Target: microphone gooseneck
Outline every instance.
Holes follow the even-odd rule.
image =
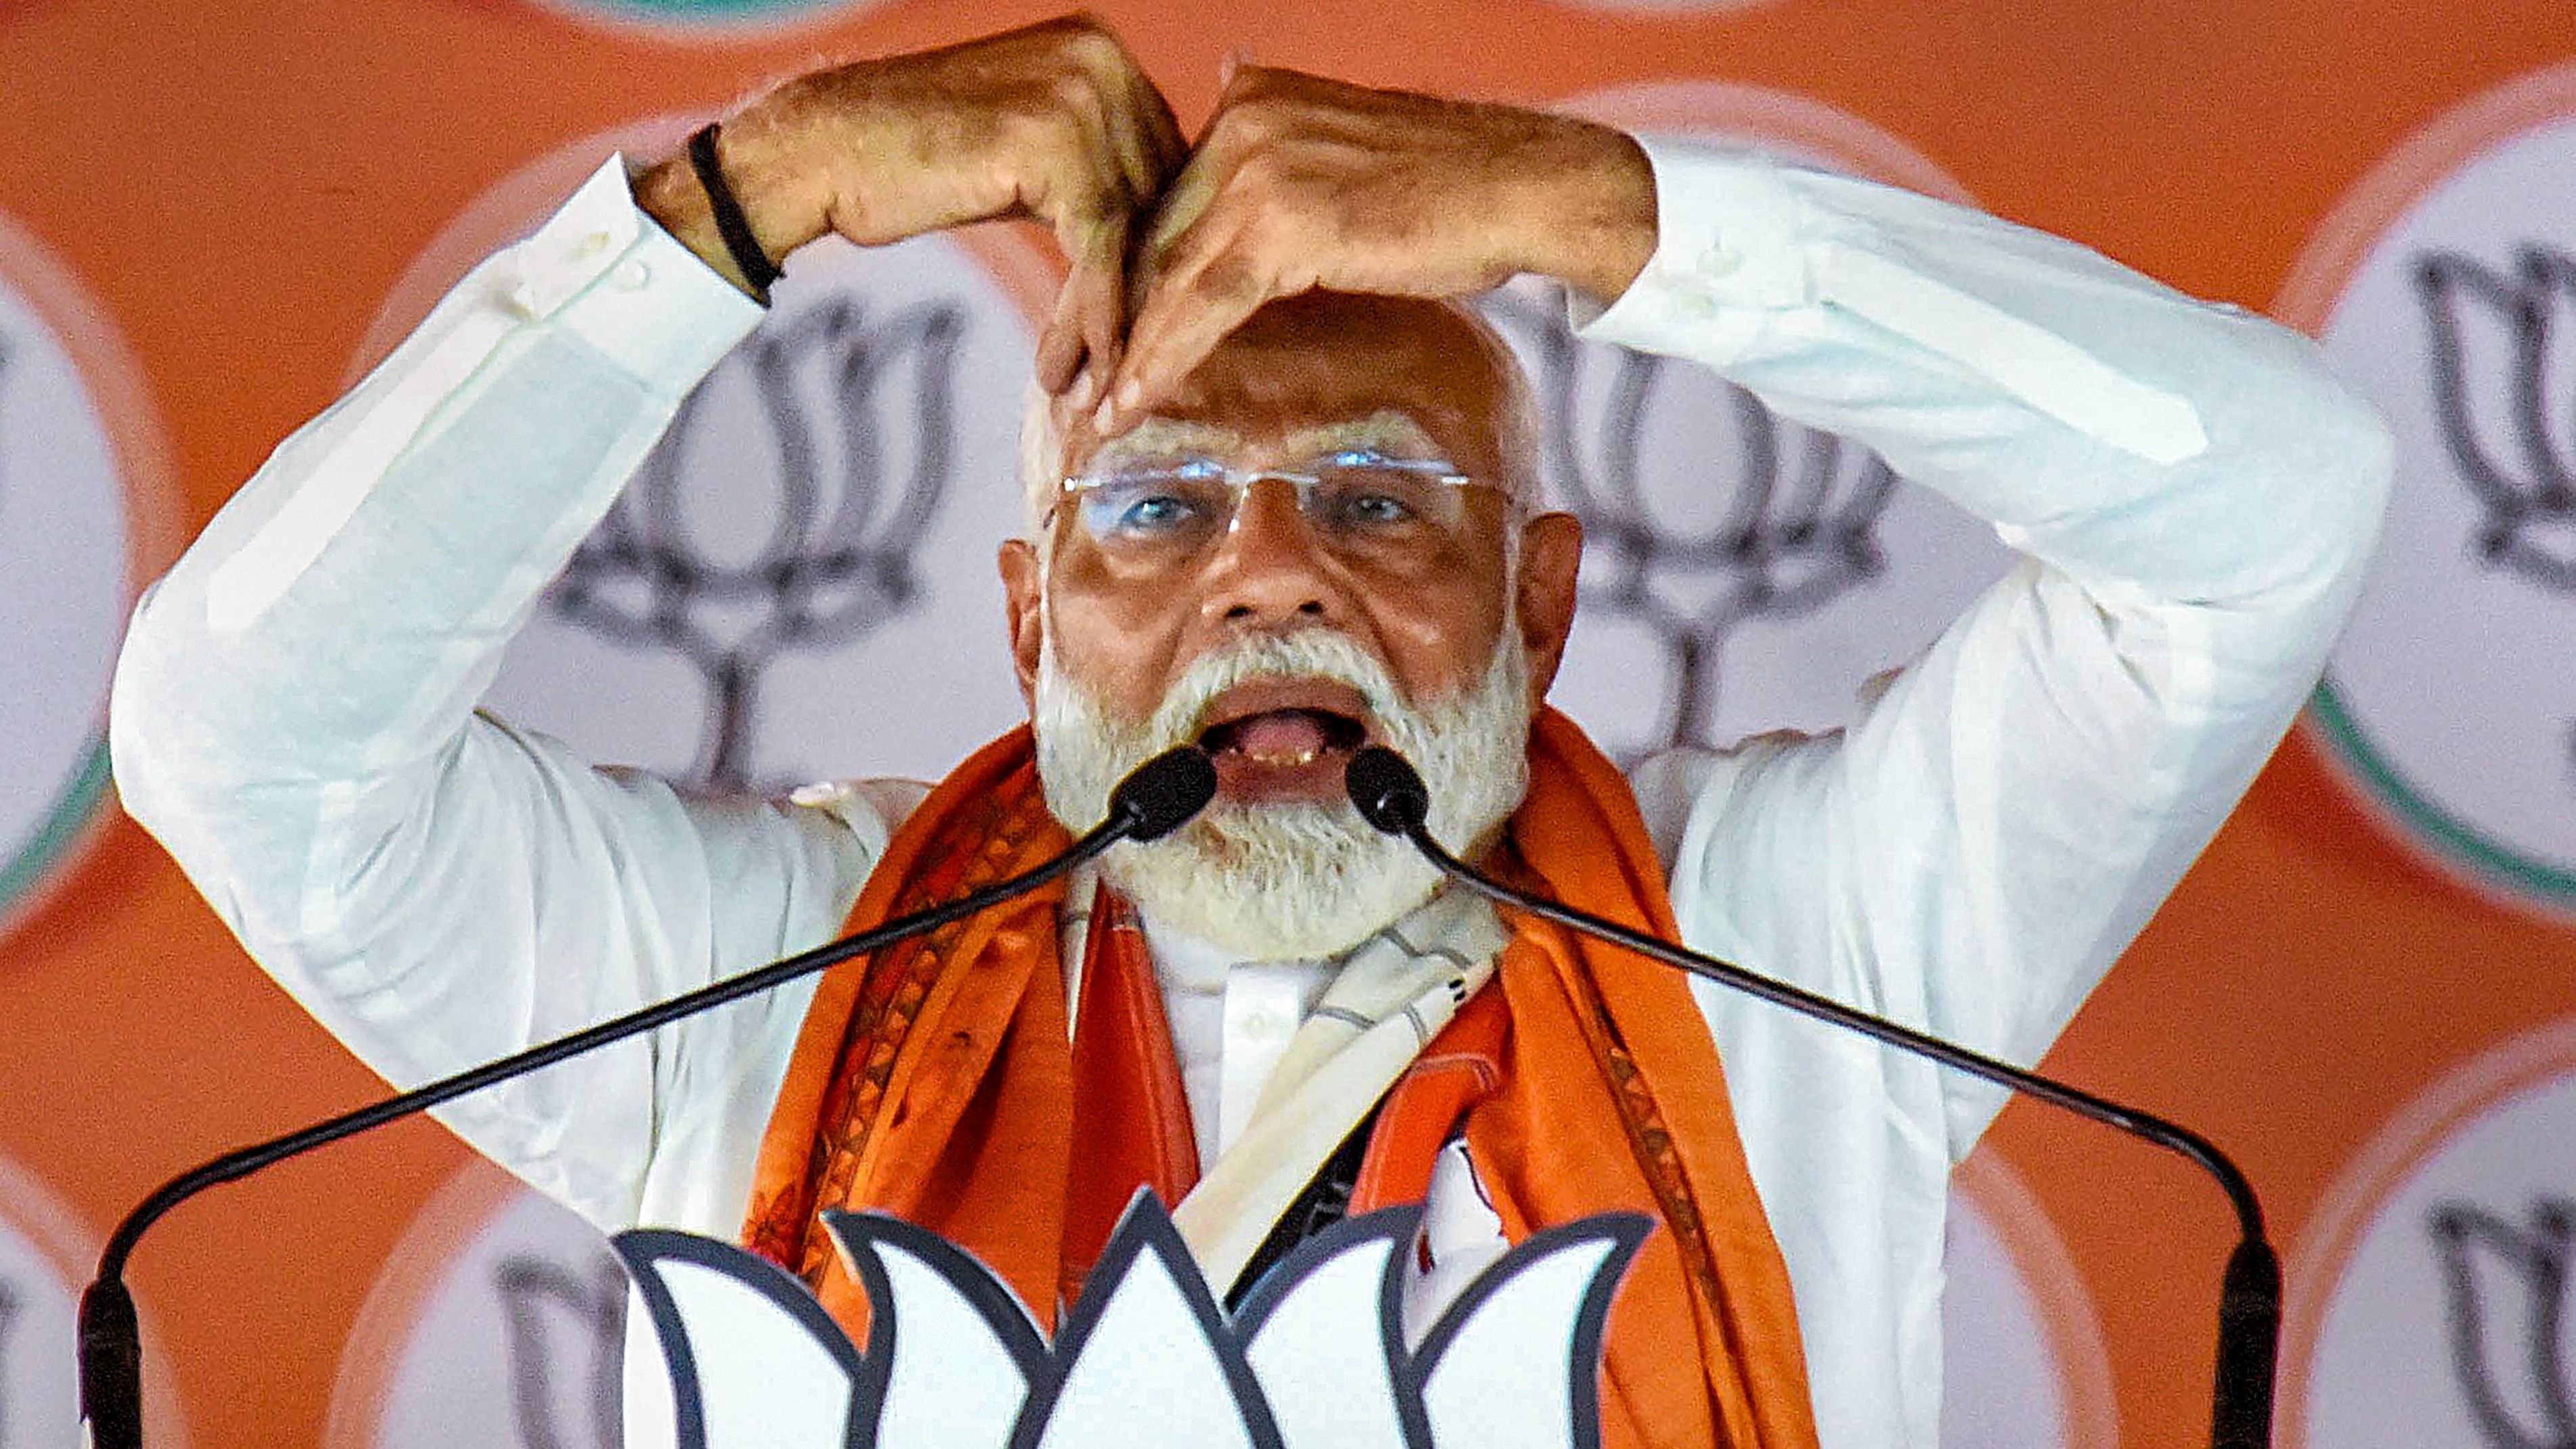
[[[1054,858],[1018,875],[936,906],[512,1054],[285,1135],[219,1157],[165,1182],[117,1223],[101,1254],[97,1277],[82,1296],[78,1327],[80,1402],[92,1449],[141,1449],[141,1353],[135,1305],[122,1279],[126,1263],[143,1233],[171,1209],[205,1189],[249,1175],[277,1162],[445,1103],[458,1097],[762,991],[959,920],[1043,886],[1126,840],[1159,838],[1186,823],[1213,798],[1218,778],[1204,750],[1187,744],[1143,763],[1114,789],[1107,818]]]
[[[2282,1287],[2277,1255],[2266,1238],[2260,1203],[2247,1177],[2213,1143],[2185,1127],[1734,965],[1507,885],[1469,867],[1442,847],[1427,829],[1429,794],[1417,771],[1393,750],[1372,744],[1355,753],[1345,773],[1353,806],[1373,828],[1408,839],[1437,869],[1488,898],[1782,1006],[2117,1128],[2184,1156],[2208,1172],[2227,1194],[2241,1230],[2223,1279],[2212,1433],[2212,1449],[2260,1449],[2270,1443]]]

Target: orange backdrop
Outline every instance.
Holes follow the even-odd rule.
[[[178,498],[139,547],[156,568],[299,423],[332,399],[387,291],[448,219],[500,178],[578,138],[668,110],[711,110],[814,57],[938,44],[1050,13],[1014,0],[895,0],[822,9],[796,26],[714,34],[602,22],[519,0],[13,0],[0,15],[0,207],[86,287],[131,352],[174,457]],[[1110,0],[1100,5],[1192,124],[1206,113],[1229,52],[1371,82],[1494,98],[1547,99],[1664,77],[1720,78],[1813,96],[1905,139],[1998,213],[2071,236],[2195,293],[2265,309],[2336,202],[2415,131],[2485,90],[2576,54],[2576,9],[2559,0],[2273,0],[2232,6],[2165,0],[2040,7],[2021,0],[1809,0],[1617,10],[1535,0],[1348,0],[1252,5]],[[2449,1067],[2538,1024],[2576,1015],[2576,933],[2453,884],[2391,839],[2303,733],[2296,736],[2050,1060],[2058,1073],[2197,1125],[2242,1156],[2293,1256],[2312,1247],[2321,1199],[2367,1139]],[[250,965],[153,842],[112,812],[0,949],[0,1152],[35,1170],[95,1240],[130,1202],[180,1165],[361,1100],[380,1088]],[[438,1128],[414,1123],[188,1205],[143,1249],[133,1272],[192,1443],[209,1447],[313,1443],[344,1338],[390,1247],[462,1153]],[[2177,1163],[2018,1105],[1993,1141],[2031,1185],[2079,1264],[2110,1344],[2124,1442],[2182,1444],[2203,1436],[2217,1270],[2230,1233],[2221,1205]]]

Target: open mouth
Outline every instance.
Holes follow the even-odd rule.
[[[1355,751],[1366,739],[1365,726],[1355,717],[1323,709],[1298,707],[1264,711],[1212,725],[1200,738],[1199,744],[1213,755],[1234,754],[1261,764],[1293,768],[1310,764],[1327,753]]]
[[[1211,702],[1198,742],[1208,750],[1218,768],[1221,792],[1238,800],[1336,799],[1342,787],[1340,775],[1350,755],[1369,740],[1368,707],[1360,691],[1336,682],[1308,679],[1259,679],[1230,689]]]

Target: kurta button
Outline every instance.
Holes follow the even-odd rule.
[[[641,260],[630,260],[617,268],[612,275],[613,282],[620,289],[631,292],[641,290],[650,282],[651,274],[649,266]]]
[[[1741,253],[1721,245],[1712,247],[1702,254],[1699,265],[1702,272],[1711,277],[1726,277],[1741,269],[1744,259]]]

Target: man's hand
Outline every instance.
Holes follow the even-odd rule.
[[[1233,74],[1206,133],[1163,201],[1137,259],[1136,310],[1117,377],[1096,421],[1104,436],[1135,422],[1198,364],[1223,336],[1267,301],[1315,288],[1442,299],[1479,293],[1523,272],[1552,276],[1605,301],[1622,293],[1651,256],[1657,231],[1653,179],[1645,153],[1623,133],[1569,117],[1357,87],[1289,71],[1246,67]]]
[[[1104,383],[1120,349],[1131,221],[1160,194],[1187,154],[1167,103],[1108,30],[1078,15],[939,50],[843,65],[791,80],[722,124],[718,147],[723,171],[764,251],[775,260],[829,231],[871,245],[995,217],[1032,217],[1052,227],[1072,267],[1039,350],[1038,378],[1051,391],[1062,391],[1085,369]],[[680,240],[738,284],[743,281],[717,233],[706,197],[684,155],[663,162],[637,180],[638,202]]]

